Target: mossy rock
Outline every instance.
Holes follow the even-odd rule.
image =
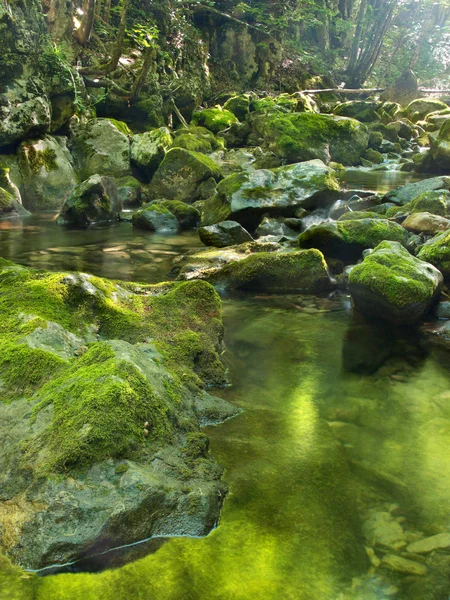
[[[224,103],[224,109],[229,111],[240,121],[244,121],[246,117],[249,112],[250,106],[250,100],[249,96],[245,94],[233,96]]]
[[[314,159],[319,159],[326,163],[333,161],[346,165],[357,164],[360,160],[362,154],[367,148],[369,135],[368,131],[362,123],[353,119],[331,115],[308,113],[295,113],[293,114],[272,114],[258,116],[253,119],[252,124],[254,131],[264,139],[269,149],[282,158],[292,163]]]
[[[165,126],[158,129],[133,136],[131,147],[131,161],[139,170],[145,179],[149,181],[163,160],[166,153],[171,147],[173,143],[173,139],[171,133]]]
[[[216,138],[213,133],[204,127],[196,126],[191,125],[187,128],[180,129],[174,133],[175,137],[173,147],[178,147],[195,152],[200,152],[206,154],[210,154],[215,150],[224,148],[224,138],[220,137]]]
[[[322,199],[329,199],[336,195],[340,188],[334,171],[328,167],[320,160],[315,160],[269,170],[265,169],[231,175],[220,182],[217,188],[217,194],[206,202],[203,208],[202,224],[209,225],[228,220],[235,220],[244,225],[257,225],[261,219],[262,214],[267,212],[277,215],[294,216],[297,209],[303,207],[309,208]]]
[[[253,291],[275,292],[300,291],[304,293],[317,293],[331,290],[335,286],[330,276],[326,262],[321,252],[317,250],[308,250],[289,253],[265,252],[254,253],[237,262],[229,262],[220,270],[207,277],[209,281],[219,288]]]
[[[29,216],[32,214],[24,208],[18,201],[16,197],[8,191],[3,188],[0,188],[0,219],[4,219],[15,218],[25,216]]]
[[[235,221],[224,221],[213,225],[200,228],[198,232],[201,242],[207,246],[212,246],[220,248],[252,241],[252,237],[240,224]]]
[[[219,107],[214,108],[209,108],[194,112],[192,118],[192,124],[199,125],[205,127],[215,134],[226,129],[238,121],[237,117],[230,111]]]
[[[195,207],[186,203],[176,200],[157,200],[152,203],[152,205],[157,204],[162,206],[171,212],[176,218],[181,230],[189,230],[194,229],[199,225],[201,216],[199,210]]]
[[[399,224],[384,219],[364,218],[362,219],[328,222],[313,226],[301,234],[298,239],[301,248],[316,248],[320,250],[327,256],[338,258],[350,263],[360,258],[363,250],[375,247],[384,240],[395,241],[407,246],[408,234]]]
[[[364,123],[378,121],[380,118],[378,112],[381,106],[381,102],[362,101],[357,100],[353,101],[350,101],[339,104],[334,108],[333,113],[336,115],[352,118]]]
[[[169,209],[158,203],[149,205],[133,214],[132,221],[134,227],[148,231],[157,232],[175,232],[179,230],[179,224],[177,219]]]
[[[434,236],[434,237],[421,246],[417,255],[421,260],[431,263],[433,265],[442,272],[446,280],[450,278],[450,231]]]
[[[432,191],[426,191],[419,195],[415,198],[401,207],[396,206],[389,209],[386,214],[388,218],[401,214],[426,212],[443,217],[450,217],[450,191],[445,189]]]
[[[438,298],[443,281],[442,274],[430,264],[410,255],[408,251],[397,242],[385,241],[375,248],[373,252],[365,257],[364,261],[352,269],[349,276],[349,286],[351,295],[356,308],[364,313],[390,321],[396,324],[410,324],[418,322]]]
[[[383,219],[384,216],[375,212],[367,211],[350,211],[352,212],[347,212],[340,216],[337,220],[339,221],[348,221],[364,219],[370,218],[371,219]]]
[[[150,198],[176,200],[188,202],[193,202],[199,198],[200,192],[200,185],[211,178],[218,182],[222,177],[220,169],[212,159],[201,153],[193,152],[180,148],[171,148],[166,155],[152,179],[147,191]]]
[[[402,206],[407,204],[425,192],[444,190],[450,190],[450,177],[444,176],[439,177],[435,177],[404,185],[397,188],[387,193],[384,197],[385,201],[392,202],[398,205]]]
[[[411,121],[415,123],[422,120],[429,114],[436,111],[445,110],[448,108],[448,105],[441,101],[437,99],[433,98],[422,98],[414,100],[407,106],[406,111],[408,117]]]
[[[142,191],[142,186],[141,182],[134,177],[130,175],[120,178],[116,181],[119,197],[124,207],[131,207],[140,206],[142,199],[141,195]]]
[[[373,164],[382,164],[384,160],[383,155],[379,152],[371,148],[368,148],[364,153],[363,155],[364,159],[368,161]]]
[[[447,170],[450,168],[450,118],[442,124],[437,134],[429,134],[431,155],[436,164],[441,168]]]

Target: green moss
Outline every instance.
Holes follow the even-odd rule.
[[[0,211],[4,210],[11,206],[15,199],[15,197],[3,188],[0,188]]]
[[[450,232],[446,232],[436,236],[424,244],[420,249],[417,255],[419,259],[428,262],[432,264],[441,271],[447,280],[450,276]]]
[[[200,212],[193,206],[178,200],[164,200],[160,201],[156,201],[171,212],[177,219],[180,225],[181,229],[185,230],[188,229],[192,229],[199,225],[200,217]]]
[[[338,221],[344,221],[364,219],[370,218],[373,219],[381,219],[385,217],[377,213],[369,211],[354,211],[352,212],[348,212],[339,217]]]
[[[46,148],[45,150],[36,150],[35,145],[25,145],[24,149],[30,171],[34,174],[38,174],[43,167],[48,172],[57,169],[57,157],[55,151],[50,148]]]
[[[107,120],[111,122],[120,132],[127,136],[131,136],[132,132],[128,126],[125,122],[114,119],[108,117],[108,119]]]
[[[243,121],[249,112],[250,104],[250,100],[248,95],[241,94],[243,95],[236,95],[232,97],[224,103],[224,108],[232,113],[241,121]]]
[[[228,110],[218,107],[214,108],[204,109],[193,113],[192,120],[194,124],[200,125],[205,127],[214,133],[227,129],[231,124],[239,122],[233,113]]]
[[[189,133],[187,133],[177,136],[172,146],[182,148],[194,152],[199,152],[207,154],[212,152],[212,147],[209,141],[199,138],[194,135]]]

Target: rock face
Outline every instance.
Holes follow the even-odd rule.
[[[213,225],[200,228],[198,232],[201,241],[207,246],[212,246],[220,248],[252,241],[252,237],[240,224],[235,221],[224,221]]]
[[[450,120],[446,120],[440,128],[438,134],[429,134],[431,153],[432,158],[439,167],[446,170],[450,168]]]
[[[60,210],[63,206],[66,195],[71,192],[78,182],[73,166],[71,156],[67,148],[65,138],[55,138],[47,135],[43,139],[23,142],[18,151],[19,164],[23,183],[23,202],[25,207],[32,211]]]
[[[282,158],[291,163],[319,159],[326,163],[333,161],[346,165],[358,164],[361,156],[368,146],[369,133],[365,125],[354,119],[332,115],[309,113],[296,113],[292,114],[272,114],[262,115],[254,118],[252,125],[256,133],[264,139],[269,149]]]
[[[335,172],[318,159],[289,166],[281,167],[272,170],[264,169],[232,175],[223,180],[218,186],[216,195],[205,203],[203,210],[202,223],[207,226],[230,218],[244,224],[248,221],[254,221],[259,222],[264,213],[279,215],[293,216],[298,208],[311,207],[321,200],[326,200],[334,197],[340,188],[335,176]]]
[[[412,183],[396,188],[385,195],[384,200],[387,202],[392,202],[399,205],[404,205],[410,202],[425,192],[444,190],[450,190],[450,177],[443,176],[441,177],[436,177]]]
[[[352,262],[359,259],[363,250],[373,248],[385,240],[397,241],[406,246],[408,236],[406,230],[396,223],[383,219],[362,218],[361,219],[322,223],[311,227],[300,235],[298,239],[301,248],[318,248],[327,256],[339,258],[347,262]]]
[[[162,161],[167,151],[171,146],[173,142],[169,129],[163,127],[152,131],[133,136],[131,147],[131,161],[140,171],[143,175],[149,181]]]
[[[65,225],[76,227],[88,227],[90,224],[117,220],[118,216],[122,209],[122,202],[120,198],[114,178],[98,175],[94,175],[77,186],[68,197],[65,202],[58,217],[58,223]]]
[[[420,259],[430,263],[440,270],[446,279],[450,277],[450,232],[446,232],[434,237],[421,246],[417,255]]]
[[[3,261],[0,266],[2,329],[0,371],[3,384],[0,408],[0,545],[17,564],[32,569],[74,561],[90,554],[157,535],[206,535],[217,521],[225,490],[220,480],[221,470],[208,456],[208,440],[199,430],[199,425],[210,424],[237,413],[224,401],[204,393],[203,384],[225,384],[225,370],[219,359],[222,332],[220,299],[209,284],[200,281],[128,288],[89,275],[38,272]]]
[[[437,298],[443,283],[442,274],[430,264],[424,262],[410,255],[399,243],[384,241],[374,251],[365,258],[363,262],[352,269],[349,276],[349,286],[351,295],[356,308],[364,313],[390,321],[396,324],[408,324],[417,322],[429,309]]]
[[[221,180],[221,173],[219,168],[211,159],[200,153],[190,151],[180,148],[173,148],[165,156],[148,187],[148,196],[157,199],[162,198],[187,202],[193,202],[201,196],[201,184],[210,180],[213,182]]]
[[[133,226],[144,230],[156,232],[179,231],[179,224],[177,218],[172,214],[168,208],[158,204],[153,204],[133,214],[132,220]]]
[[[71,140],[71,150],[80,179],[84,180],[95,174],[113,176],[118,178],[126,175],[131,174],[130,161],[130,141],[127,132],[127,126],[123,123],[108,119],[98,119],[75,128]]]

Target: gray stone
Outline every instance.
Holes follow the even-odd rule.
[[[206,227],[200,227],[198,231],[200,239],[206,246],[212,246],[220,248],[252,241],[252,237],[240,224],[235,221],[225,221]]]
[[[440,190],[450,190],[450,177],[444,176],[436,177],[404,185],[394,189],[386,194],[383,201],[392,202],[398,205],[404,205],[411,201],[418,196],[425,192]]]
[[[169,130],[165,127],[133,136],[131,147],[131,161],[141,172],[149,181],[164,158],[165,154],[172,145],[173,139]]]
[[[168,209],[163,206],[157,205],[151,205],[135,213],[132,218],[132,222],[134,227],[148,231],[159,232],[178,231],[180,227],[177,219]]]

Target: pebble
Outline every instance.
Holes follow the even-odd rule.
[[[394,572],[413,575],[423,576],[427,574],[427,568],[422,564],[401,557],[396,555],[391,554],[387,554],[382,558],[381,562],[382,566],[386,567]]]
[[[419,554],[431,552],[437,549],[450,548],[450,533],[442,533],[433,536],[416,541],[408,545],[406,549],[408,553],[414,553]]]

